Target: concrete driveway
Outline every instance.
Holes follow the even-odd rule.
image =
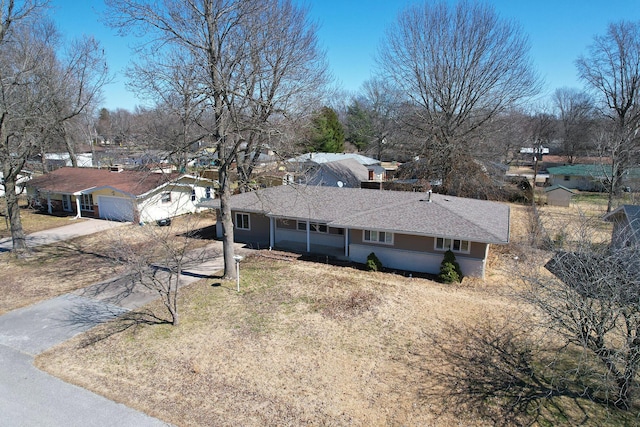
[[[64,226],[41,231],[30,234],[26,236],[26,242],[29,247],[34,247],[72,239],[76,237],[87,235],[113,228],[122,226],[131,223],[111,221],[96,219],[84,218],[80,220],[70,219],[70,224]],[[10,251],[13,247],[11,238],[0,239],[0,252]]]
[[[157,297],[156,293],[140,285],[133,285],[128,276],[121,276],[27,307],[9,312],[0,317],[0,426],[164,426],[168,424],[81,388],[64,382],[33,367],[33,357],[52,347],[103,322],[144,305]],[[181,278],[181,286],[211,276],[222,268],[221,243],[216,241],[205,249],[208,261],[194,263],[186,268]],[[238,252],[245,252],[238,246]]]

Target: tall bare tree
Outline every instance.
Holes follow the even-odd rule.
[[[595,36],[587,56],[581,56],[576,62],[579,75],[596,94],[601,113],[609,119],[610,124],[605,131],[606,136],[603,148],[611,160],[610,177],[607,182],[608,198],[607,212],[611,211],[615,195],[618,191],[625,171],[639,161],[640,141],[637,134],[640,127],[640,109],[638,104],[640,99],[640,24],[635,22],[626,22],[610,23],[604,36]]]
[[[170,158],[174,159],[180,170],[186,170],[188,160],[188,155],[193,145],[204,140],[208,134],[207,129],[199,125],[203,121],[207,106],[206,99],[201,90],[201,86],[196,77],[196,67],[189,52],[173,51],[167,53],[153,51],[141,62],[136,64],[128,71],[129,85],[141,96],[147,98],[155,104],[154,111],[146,111],[146,117],[153,115],[152,120],[147,120],[145,133],[154,142],[157,147],[167,150]]]
[[[26,33],[25,28],[34,20],[39,17],[43,9],[46,5],[46,1],[37,1],[19,2],[11,0],[0,3],[0,161],[2,165],[3,181],[6,199],[7,209],[14,249],[21,250],[26,249],[25,237],[22,227],[18,202],[15,190],[18,177],[26,160],[26,156],[16,156],[16,152],[27,155],[32,151],[31,139],[27,134],[27,119],[25,105],[19,101],[24,98],[26,86],[17,83],[28,81],[37,65],[32,56],[22,51],[24,44],[20,43],[20,36]],[[35,44],[32,48],[32,52],[37,54],[42,47]]]
[[[400,14],[395,26],[388,31],[379,53],[378,62],[383,74],[401,89],[415,109],[415,117],[410,125],[425,138],[425,154],[436,157],[445,191],[451,191],[452,174],[456,166],[473,158],[475,140],[478,131],[499,113],[536,93],[538,88],[536,75],[530,62],[528,41],[516,24],[499,18],[493,7],[486,4],[462,1],[453,7],[441,0],[436,3],[428,2],[410,7]]]
[[[587,154],[588,147],[590,146],[590,134],[593,129],[595,122],[595,113],[593,101],[588,93],[572,88],[565,88],[558,88],[554,93],[553,98],[553,102],[557,111],[557,115],[560,122],[559,131],[559,135],[562,139],[564,154],[570,164],[573,164],[577,156]]]
[[[246,0],[168,0],[160,4],[146,0],[106,0],[109,8],[108,22],[123,33],[134,32],[144,37],[144,47],[160,53],[178,52],[191,60],[198,89],[196,96],[202,96],[207,107],[207,122],[198,124],[207,129],[211,143],[215,145],[219,163],[221,214],[225,267],[225,277],[235,277],[233,238],[233,222],[229,203],[231,194],[230,169],[237,160],[240,149],[255,143],[263,143],[272,128],[272,122],[297,111],[308,92],[319,89],[325,72],[323,57],[316,44],[315,27],[309,23],[305,9],[298,8],[289,0],[269,0],[261,2]],[[244,149],[251,157],[258,149]]]
[[[18,2],[12,0],[0,3],[0,124],[0,162],[2,166],[6,199],[14,250],[22,251],[27,249],[20,219],[20,213],[15,189],[17,179],[27,159],[63,127],[66,121],[81,113],[92,99],[99,94],[103,80],[97,78],[89,64],[101,51],[99,45],[93,41],[78,44],[79,50],[68,56],[58,55],[61,47],[59,34],[53,24],[45,20],[42,14],[46,3],[37,0]],[[60,109],[62,105],[73,109]]]
[[[380,160],[382,156],[382,152],[385,146],[393,146],[394,132],[397,128],[399,107],[402,96],[395,88],[379,78],[373,78],[364,82],[358,94],[352,98],[350,105],[346,106],[345,125],[347,133],[347,139],[366,152],[374,153],[375,157]]]

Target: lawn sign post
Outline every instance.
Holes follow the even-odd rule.
[[[240,262],[244,257],[240,255],[236,255],[233,257],[236,262],[236,276],[237,288],[237,292],[240,292]]]

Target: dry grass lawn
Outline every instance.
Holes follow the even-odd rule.
[[[512,278],[501,273],[505,262],[514,255],[509,246],[491,252],[488,280],[466,280],[460,285],[443,285],[429,280],[274,257],[275,253],[261,253],[242,262],[242,293],[235,292],[235,282],[201,280],[180,291],[181,325],[116,322],[103,325],[38,357],[37,365],[50,373],[179,426],[349,425],[356,426],[402,425],[406,426],[493,425],[500,424],[571,425],[627,422],[576,396],[559,396],[552,404],[512,415],[507,397],[465,395],[477,382],[490,388],[510,372],[502,370],[502,349],[519,351],[522,337],[509,335],[530,318],[529,309],[512,296]],[[526,208],[515,206],[512,210],[513,242],[525,241],[528,214]],[[161,315],[161,304],[151,304],[148,309]]]
[[[71,216],[61,216],[49,215],[27,207],[26,199],[20,202],[20,216],[23,229],[26,234],[62,226],[69,225]],[[11,235],[8,218],[6,216],[6,207],[4,197],[0,198],[0,226],[0,239],[12,236]]]
[[[431,366],[439,364],[441,355],[428,345],[429,339],[448,333],[447,325],[454,322],[477,322],[491,312],[503,316],[519,308],[514,302],[481,289],[440,285],[424,279],[414,279],[298,261],[284,261],[255,257],[243,264],[241,294],[235,292],[233,282],[212,286],[211,281],[201,281],[182,292],[182,324],[177,329],[167,325],[142,326],[93,342],[90,335],[72,341],[38,359],[39,366],[56,375],[172,423],[185,426],[264,425],[447,425],[461,422],[460,414],[440,414],[441,408],[421,395],[436,386],[428,373]],[[114,325],[108,325],[93,332],[98,337]],[[476,423],[472,413],[463,423]]]
[[[122,267],[114,262],[112,248],[115,242],[133,245],[146,239],[145,227],[156,227],[152,225],[141,227],[134,224],[42,247],[32,248],[31,254],[26,257],[19,258],[8,252],[0,253],[0,267],[2,271],[3,294],[0,298],[0,314],[64,294],[113,277],[121,273]],[[170,235],[180,235],[189,230],[201,229],[201,235],[191,240],[193,248],[207,244],[207,239],[212,237],[211,227],[215,222],[215,217],[210,214],[203,214],[176,218],[170,227],[161,227]],[[65,226],[69,223],[68,218],[63,218]],[[42,215],[46,219],[59,218]]]

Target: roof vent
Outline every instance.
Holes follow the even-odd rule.
[[[420,201],[429,202],[429,203],[432,202],[432,197],[431,199],[432,194],[432,190],[431,189],[427,191],[427,198],[425,199],[420,199]]]

